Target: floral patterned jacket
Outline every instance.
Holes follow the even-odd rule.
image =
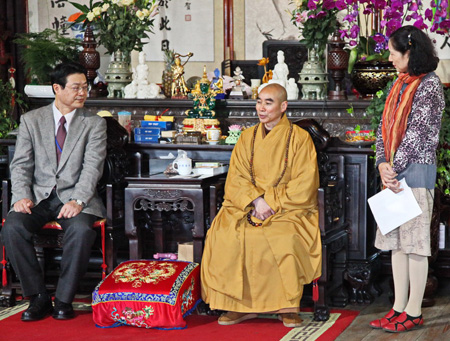
[[[414,96],[411,112],[408,118],[406,133],[394,157],[393,164],[394,171],[398,173],[398,179],[406,178],[407,183],[411,187],[416,187],[434,188],[436,175],[436,150],[439,140],[439,135],[441,124],[442,113],[445,106],[443,88],[439,78],[433,71],[424,77]],[[382,137],[381,128],[382,123],[381,121],[377,132],[376,153],[376,165],[386,161],[384,151],[384,142]]]

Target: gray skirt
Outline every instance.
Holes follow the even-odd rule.
[[[412,191],[423,213],[383,236],[378,227],[377,230],[375,242],[375,246],[381,250],[400,250],[406,254],[410,254],[411,253],[423,256],[431,256],[430,237],[430,224],[432,215],[434,196],[434,190],[423,188],[412,188]]]

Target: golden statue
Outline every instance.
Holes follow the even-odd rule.
[[[193,55],[193,53],[191,52],[186,55],[181,55],[177,53],[174,56],[174,65],[171,66],[172,76],[171,98],[187,98],[187,94],[189,90],[186,85],[184,78],[184,66]],[[180,57],[188,57],[186,61],[182,64]]]
[[[265,58],[263,56],[262,60],[261,58],[257,64],[264,67],[264,75],[262,79],[262,83],[268,83],[269,80],[272,79],[273,75],[272,69],[267,71],[267,67],[266,66],[269,62],[269,57]]]

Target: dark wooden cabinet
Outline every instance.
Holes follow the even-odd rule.
[[[356,147],[342,143],[338,139],[334,139],[327,151],[330,155],[336,154],[344,156],[345,170],[345,179],[346,183],[345,187],[346,203],[345,208],[346,220],[349,225],[349,240],[348,259],[346,279],[350,286],[350,302],[355,303],[371,303],[376,295],[380,293],[374,281],[379,271],[379,252],[374,246],[376,230],[376,224],[369,208],[367,200],[377,192],[377,176],[375,166],[374,153],[370,146],[360,147]]]

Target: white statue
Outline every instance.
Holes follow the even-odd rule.
[[[241,91],[242,89],[241,84],[243,79],[245,79],[245,78],[242,73],[243,73],[240,67],[238,66],[237,66],[234,72],[234,76],[233,77],[234,81],[234,85],[232,91]]]
[[[286,84],[287,98],[289,100],[297,100],[299,95],[299,90],[294,78],[289,78],[287,85]]]
[[[137,89],[138,85],[137,82],[135,78],[135,72],[133,72],[132,77],[133,78],[132,82],[125,86],[123,90],[124,94],[124,98],[136,98],[138,87]]]
[[[159,98],[159,94],[160,88],[155,83],[149,84],[148,79],[148,74],[149,68],[146,62],[146,54],[142,50],[139,54],[139,63],[133,71],[133,81],[124,88],[124,98],[136,98],[140,99],[155,98]]]
[[[155,83],[151,83],[147,85],[139,85],[137,91],[137,95],[135,96],[139,99],[146,99],[151,98],[149,99],[156,98],[161,98],[160,93],[160,87]]]
[[[277,83],[285,87],[288,81],[288,77],[289,71],[287,64],[285,63],[285,59],[284,52],[280,50],[277,53],[277,63],[274,67],[273,72],[272,82],[269,81],[269,83]]]
[[[145,52],[141,51],[140,53],[139,51],[139,63],[134,71],[136,80],[138,85],[144,84],[147,85],[148,83],[148,72],[149,68],[145,60],[146,55]]]

